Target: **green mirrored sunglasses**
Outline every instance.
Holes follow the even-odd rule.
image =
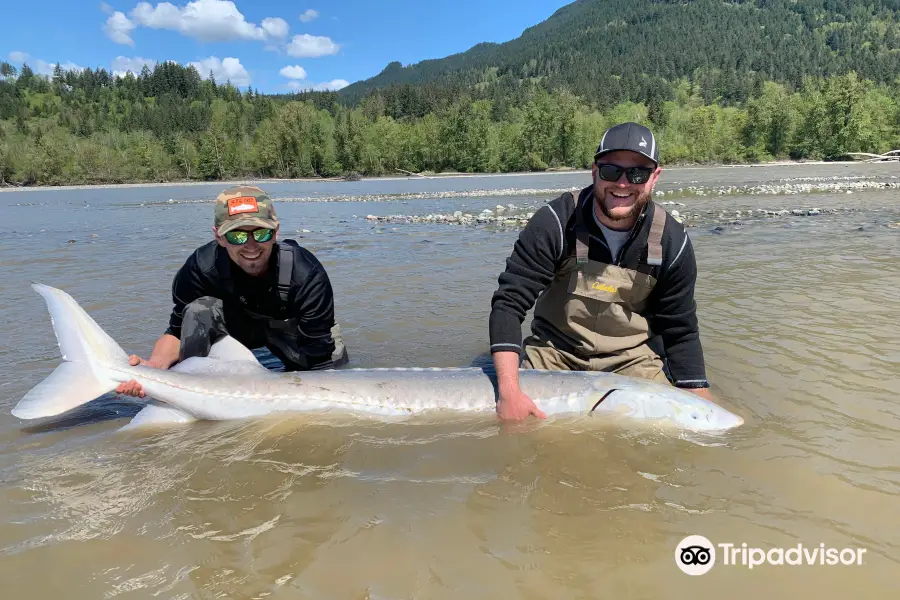
[[[251,231],[239,230],[231,230],[223,235],[229,243],[235,245],[242,245],[248,242],[251,232],[254,240],[258,243],[264,243],[270,241],[274,235],[274,230],[269,228],[258,228]]]

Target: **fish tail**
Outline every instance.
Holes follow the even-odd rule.
[[[25,395],[11,411],[16,418],[29,419],[58,415],[97,398],[115,389],[119,383],[106,375],[103,367],[128,366],[128,355],[79,305],[71,296],[61,290],[37,283],[32,283],[32,288],[42,296],[46,302],[63,361],[54,371]]]

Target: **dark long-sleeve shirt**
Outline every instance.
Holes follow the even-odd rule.
[[[306,368],[314,369],[331,368],[335,343],[331,331],[335,321],[333,289],[325,269],[311,252],[291,241],[283,241],[276,244],[272,251],[268,272],[262,279],[249,276],[231,261],[225,249],[212,241],[194,251],[175,275],[172,285],[173,306],[166,332],[180,339],[183,316],[187,305],[200,297],[209,296],[221,299],[227,305],[244,308],[256,314],[282,320],[296,317],[298,323],[297,340],[298,349],[307,359]],[[277,264],[280,244],[294,244],[292,275],[286,304],[280,299],[277,282]]]
[[[489,324],[491,351],[522,351],[521,326],[527,313],[552,280],[563,260],[573,252],[575,241],[575,205],[571,194],[565,193],[539,209],[520,234],[506,263],[506,269],[498,278],[499,285],[493,296]],[[693,248],[684,227],[667,214],[662,240],[663,262],[656,275],[657,283],[648,301],[645,313],[652,335],[660,335],[669,372],[677,386],[687,388],[707,386],[704,357],[700,340],[694,295],[697,271]],[[612,257],[602,231],[593,218],[593,185],[577,192],[579,210],[584,210],[583,218],[595,243],[590,244],[590,259],[634,270],[645,255],[653,210],[665,210],[652,203],[648,206],[617,257]]]

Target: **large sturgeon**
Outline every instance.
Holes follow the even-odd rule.
[[[249,418],[277,412],[328,411],[380,418],[392,418],[435,412],[496,414],[496,376],[491,370],[479,368],[372,368],[288,373],[271,371],[259,363],[250,350],[229,336],[214,344],[209,356],[189,358],[168,370],[129,365],[127,353],[64,291],[36,283],[31,286],[45,299],[63,361],[52,373],[28,392],[11,411],[13,415],[24,420],[58,415],[113,391],[119,383],[134,379],[140,383],[150,400],[127,427],[153,423]],[[638,421],[697,431],[723,431],[742,425],[742,418],[690,392],[653,382],[606,373],[520,370],[520,386],[547,415],[619,415]]]

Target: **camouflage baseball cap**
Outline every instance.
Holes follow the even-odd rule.
[[[253,226],[269,228],[276,228],[279,223],[275,210],[273,202],[265,192],[256,186],[236,186],[222,191],[217,197],[215,203],[215,226],[219,235],[223,235],[229,231],[244,226]]]

